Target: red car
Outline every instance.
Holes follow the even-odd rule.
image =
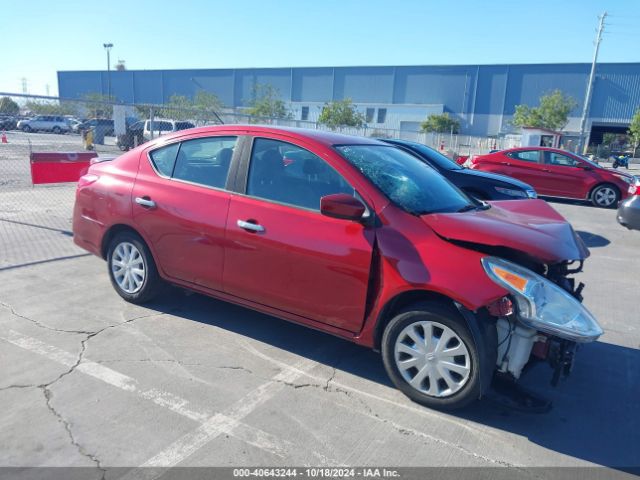
[[[79,181],[73,218],[74,243],[105,259],[113,286],[125,300],[136,303],[149,301],[170,283],[312,327],[382,351],[383,362],[393,382],[413,400],[436,408],[456,408],[477,399],[488,389],[495,371],[512,380],[518,378],[535,345],[558,371],[567,371],[576,343],[596,340],[603,330],[579,301],[582,288],[569,276],[579,270],[589,251],[567,222],[542,200],[529,200],[486,203],[469,198],[415,156],[379,141],[324,132],[251,126],[217,126],[188,130],[158,138],[111,161],[94,163]]]
[[[595,206],[609,208],[615,207],[619,201],[637,193],[638,189],[637,179],[632,175],[607,169],[578,155],[560,149],[537,147],[524,147],[499,151],[485,155],[477,156],[472,159],[471,168],[510,176],[523,181],[533,186],[539,195],[591,201]]]

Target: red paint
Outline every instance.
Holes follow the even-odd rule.
[[[73,182],[77,182],[80,177],[87,171],[91,159],[97,157],[96,152],[31,152],[30,159],[31,175],[33,184],[43,184]]]
[[[540,195],[584,200],[589,198],[593,189],[597,186],[606,183],[615,185],[621,193],[621,200],[630,196],[630,184],[621,179],[620,176],[631,178],[629,174],[619,171],[610,170],[590,163],[570,152],[554,148],[540,147],[523,147],[499,151],[485,155],[475,156],[472,161],[471,168],[511,176],[532,185]],[[549,161],[549,155],[553,152],[566,156],[576,161],[578,166],[553,165]],[[539,162],[534,162],[519,160],[508,155],[525,151],[532,151],[539,152]]]
[[[552,262],[589,255],[566,221],[542,201],[494,202],[488,211],[414,216],[398,208],[332,148],[337,144],[380,144],[375,140],[314,131],[252,126],[220,126],[200,128],[161,137],[115,159],[90,165],[89,173],[79,182],[74,213],[74,242],[101,257],[104,237],[113,225],[127,225],[137,231],[149,246],[164,280],[231,302],[332,333],[368,346],[374,346],[376,325],[385,306],[402,293],[420,291],[443,295],[473,311],[503,298],[508,292],[489,279],[480,262],[486,255],[469,244],[500,245],[523,251],[541,262]],[[317,212],[245,196],[243,190],[229,191],[208,188],[160,177],[152,168],[146,154],[159,146],[183,140],[214,135],[254,136],[283,140],[309,150],[327,162],[354,187],[372,215],[371,221],[356,221],[330,217]],[[239,148],[231,166],[238,169],[238,179],[248,163],[249,148]],[[355,201],[336,202],[332,206],[354,213]],[[145,196],[157,203],[155,208],[142,207],[133,200]],[[265,230],[258,232],[238,226],[238,220],[263,226]]]

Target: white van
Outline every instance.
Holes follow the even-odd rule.
[[[163,119],[159,118],[152,121],[147,119],[144,123],[143,136],[145,141],[155,138],[165,134],[181,130],[183,130],[196,127],[193,123],[186,121],[177,121],[169,119]]]

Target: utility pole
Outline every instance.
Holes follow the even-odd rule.
[[[607,14],[606,10],[599,18],[599,24],[595,41],[594,54],[586,92],[585,96],[582,116],[580,124],[580,136],[578,148],[578,153],[582,154],[585,153],[588,146],[587,135],[585,131],[586,123],[589,113],[591,100],[593,92],[593,85],[595,77],[595,72],[601,39],[604,28],[604,24]]]
[[[23,94],[27,94],[28,92],[27,82],[27,78],[26,77],[22,77],[21,80],[22,88],[22,92]]]
[[[107,56],[107,70],[108,74],[107,81],[108,86],[107,91],[109,100],[111,100],[111,86],[110,65],[110,51],[114,44],[110,43],[104,43],[103,46],[105,48]]]

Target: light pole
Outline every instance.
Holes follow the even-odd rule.
[[[108,89],[107,88],[108,94],[108,98],[111,99],[111,88],[110,67],[110,51],[114,44],[110,43],[104,43],[103,46],[105,48],[107,56],[107,69],[108,75],[107,79]]]

